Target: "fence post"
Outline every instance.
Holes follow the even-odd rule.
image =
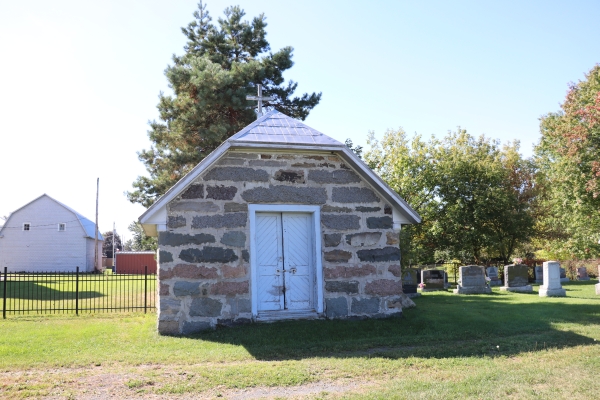
[[[76,315],[78,315],[78,311],[79,309],[78,305],[79,297],[78,285],[79,281],[79,268],[77,265],[76,270],[76,306],[75,304],[76,310]]]
[[[144,286],[144,313],[147,313],[147,278],[148,274],[147,269],[148,269],[146,265],[145,267]]]
[[[7,267],[4,267],[4,272],[3,291],[3,319],[6,319],[6,310],[7,290]]]

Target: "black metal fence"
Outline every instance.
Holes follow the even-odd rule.
[[[2,314],[4,319],[9,314],[17,315],[35,313],[39,314],[48,313],[78,313],[86,312],[95,313],[100,312],[135,311],[146,312],[155,310],[156,290],[156,274],[149,274],[146,267],[138,274],[110,274],[80,273],[78,266],[75,272],[59,273],[8,273],[6,266],[0,278],[0,294],[2,298]]]

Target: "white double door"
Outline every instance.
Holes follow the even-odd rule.
[[[310,213],[283,213],[261,212],[256,214],[255,247],[256,254],[258,311],[297,310],[314,310],[314,257],[312,233],[312,218]]]

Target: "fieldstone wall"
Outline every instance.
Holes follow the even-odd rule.
[[[392,210],[362,179],[335,155],[243,153],[230,151],[168,205],[167,231],[159,233],[159,303],[158,330],[164,334],[189,334],[213,327],[251,321],[249,246],[250,242],[248,204],[297,204],[321,206],[322,261],[324,282],[325,314],[326,318],[379,317],[402,313],[399,235],[393,231]]]

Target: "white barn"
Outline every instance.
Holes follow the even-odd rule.
[[[47,195],[44,194],[10,214],[4,225],[0,229],[0,271],[7,267],[9,272],[73,272],[79,266],[81,272],[92,272],[94,268],[95,223],[63,204]],[[98,266],[102,266],[102,235],[98,231]]]

